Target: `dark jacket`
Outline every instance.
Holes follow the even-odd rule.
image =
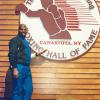
[[[10,64],[12,67],[12,68],[16,67],[18,63],[21,64],[25,64],[26,66],[26,56],[25,47],[19,35],[10,40],[9,45],[9,51],[8,55]]]

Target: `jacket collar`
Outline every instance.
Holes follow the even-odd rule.
[[[25,39],[25,37],[20,31],[18,34],[18,38],[19,37],[23,39]]]

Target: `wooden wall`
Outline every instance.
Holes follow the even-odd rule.
[[[45,100],[46,99],[50,99],[52,100],[58,98],[58,97],[63,98],[70,98],[72,97],[76,99],[77,100],[100,100],[100,35],[99,35],[97,40],[93,47],[88,53],[84,55],[80,58],[76,60],[70,61],[61,62],[51,61],[45,59],[41,57],[35,58],[37,59],[32,60],[31,70],[32,70],[33,81],[34,91],[32,97],[32,99],[41,99]],[[8,55],[8,44],[9,40],[17,34],[18,25],[19,21],[19,16],[16,16],[14,12],[15,8],[16,5],[23,2],[23,0],[0,0],[0,97],[2,97],[4,96],[5,86],[5,79],[7,68],[8,70],[9,63],[7,55]],[[100,0],[96,0],[97,3],[100,10]]]

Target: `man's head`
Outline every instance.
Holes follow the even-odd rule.
[[[44,8],[47,9],[49,5],[53,4],[53,0],[41,0],[41,3]]]
[[[28,29],[26,25],[24,24],[20,24],[19,27],[19,32],[22,33],[23,36],[27,36],[26,35],[28,31]]]

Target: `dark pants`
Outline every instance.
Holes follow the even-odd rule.
[[[4,100],[12,100],[13,90],[13,75],[12,70],[9,66],[7,73],[6,72],[5,83],[5,89],[4,96]],[[1,100],[1,99],[0,98],[0,100]]]
[[[30,100],[31,98],[33,88],[32,85],[32,78],[30,70],[30,68],[31,67],[27,66],[21,64],[17,64],[17,68],[19,73],[17,80],[15,77],[14,80],[14,87],[13,96],[13,100]]]

